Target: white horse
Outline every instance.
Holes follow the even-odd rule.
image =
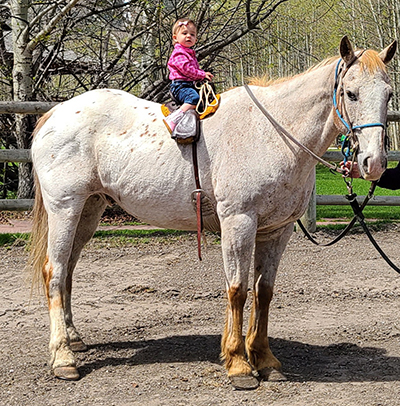
[[[190,147],[178,145],[173,141],[163,123],[159,104],[143,100],[119,90],[103,89],[88,92],[58,105],[40,119],[34,134],[32,155],[36,178],[36,199],[31,259],[37,274],[42,273],[49,306],[51,366],[56,377],[72,380],[80,378],[73,351],[85,350],[85,346],[73,324],[71,308],[72,274],[83,246],[92,236],[110,197],[129,213],[145,222],[165,228],[196,230],[196,216],[191,195],[195,187]],[[293,230],[293,224],[305,211],[313,185],[312,173],[316,161],[300,148],[281,138],[255,105],[242,86],[223,93],[220,107],[214,116],[204,121],[203,133],[197,146],[201,184],[209,202],[209,211],[205,217],[205,228],[220,229],[228,300],[226,322],[222,340],[222,357],[233,385],[242,388],[255,388],[259,379],[282,379],[281,365],[269,348],[267,329],[269,308],[278,264]],[[397,46],[395,42],[379,53],[373,50],[355,51],[345,36],[340,43],[340,56],[326,61],[302,74],[264,86],[251,86],[252,91],[277,121],[313,152],[321,157],[339,133],[348,133],[345,124],[349,123],[359,144],[358,161],[361,173],[366,180],[378,180],[386,168],[385,127],[391,89],[385,66],[393,57]],[[254,264],[254,297],[246,340],[242,336],[243,309],[246,299],[253,249],[255,249]],[[333,108],[332,94],[337,87],[338,111]]]

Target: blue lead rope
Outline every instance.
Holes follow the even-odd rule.
[[[343,160],[344,166],[348,160],[352,155],[351,149],[351,145],[350,140],[348,136],[342,135],[341,140],[341,152],[344,158],[343,159]]]

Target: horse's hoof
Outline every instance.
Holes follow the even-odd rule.
[[[252,375],[232,375],[234,376],[229,376],[230,381],[235,390],[252,390],[258,388],[259,384],[259,382],[257,378]]]
[[[80,341],[76,341],[70,342],[70,347],[73,352],[84,352],[88,349],[86,345],[83,341],[79,340]]]
[[[68,366],[64,367],[58,367],[54,368],[53,372],[55,376],[59,379],[71,381],[74,381],[79,380],[80,376],[78,371],[76,367],[71,367],[73,366],[67,367]]]
[[[287,379],[281,372],[276,369],[272,368],[263,368],[262,370],[258,371],[258,373],[261,379],[265,381],[276,382],[286,381]]]

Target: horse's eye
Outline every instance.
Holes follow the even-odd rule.
[[[349,99],[349,100],[353,101],[357,101],[357,96],[353,93],[350,91],[346,91],[347,96]]]

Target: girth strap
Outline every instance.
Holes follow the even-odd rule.
[[[196,190],[192,193],[196,193],[196,206],[197,228],[197,235],[198,253],[198,257],[200,261],[202,260],[201,253],[201,235],[203,228],[203,223],[201,205],[201,187],[200,183],[198,166],[197,151],[197,141],[192,142],[192,156],[194,171],[195,180],[196,186]]]

